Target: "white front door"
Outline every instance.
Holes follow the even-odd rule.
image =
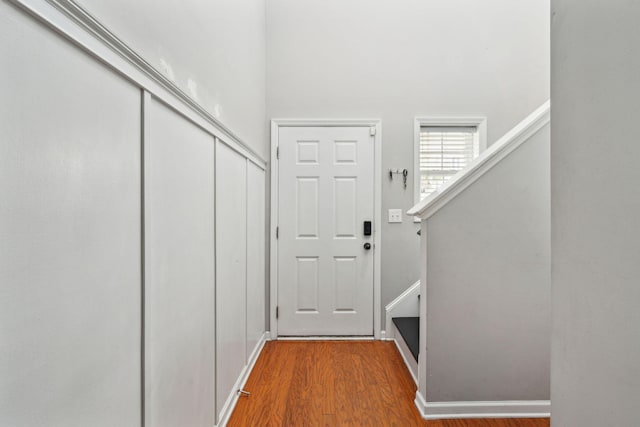
[[[373,223],[370,235],[365,235],[364,221],[374,221],[374,140],[369,127],[279,127],[278,224],[279,228],[278,251],[278,336],[333,335],[359,335],[370,336],[374,335],[373,314],[373,282],[374,272]]]

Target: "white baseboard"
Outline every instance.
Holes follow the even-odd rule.
[[[376,339],[372,336],[279,336],[276,340],[285,341],[371,341]]]
[[[222,411],[218,412],[221,414],[217,427],[225,427],[231,416],[239,398],[239,395],[237,391],[243,388],[251,373],[269,335],[269,332],[265,332],[260,339],[252,352],[247,365],[243,369],[224,405]]]
[[[420,392],[416,392],[415,404],[423,418],[428,420],[445,419],[474,418],[533,418],[550,417],[550,401],[546,400],[534,401],[471,401],[449,402],[427,402]]]
[[[395,330],[394,334],[396,338],[391,339],[396,345],[417,387],[418,384],[418,362],[414,359],[412,354],[403,338],[400,335],[396,329],[395,325],[393,325],[393,329]]]
[[[416,392],[416,397],[414,401],[414,403],[423,419],[427,419],[426,406],[427,405],[426,401],[422,395],[419,390],[417,391]]]

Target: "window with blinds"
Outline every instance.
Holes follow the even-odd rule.
[[[420,128],[419,160],[420,180],[420,196],[421,200],[436,190],[455,174],[466,167],[479,153],[479,137],[477,127],[455,127],[428,126]]]

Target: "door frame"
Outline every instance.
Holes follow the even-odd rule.
[[[279,203],[278,187],[279,165],[277,157],[277,151],[279,144],[279,128],[284,127],[366,127],[374,129],[374,204],[373,231],[374,259],[373,290],[373,323],[374,339],[381,339],[381,248],[382,212],[381,208],[382,178],[381,146],[382,136],[382,124],[380,119],[272,119],[271,123],[270,184],[270,257],[269,261],[270,269],[270,301],[269,305],[270,339],[278,339],[278,320],[276,316],[276,308],[278,300],[278,241],[276,237],[276,228],[279,222],[278,201]]]

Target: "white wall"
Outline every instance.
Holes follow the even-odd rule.
[[[268,0],[267,5],[267,117],[275,118],[381,118],[383,123],[382,168],[407,168],[410,172],[407,189],[403,189],[400,180],[383,180],[382,208],[384,219],[388,208],[409,209],[413,204],[413,117],[419,115],[487,115],[489,144],[496,140],[549,98],[549,0],[522,2],[507,0],[474,1],[374,0]],[[419,278],[419,240],[415,233],[419,226],[406,217],[403,224],[382,224],[382,305],[387,304]]]
[[[549,125],[546,125],[526,142],[427,220],[426,303],[426,389],[420,389],[428,402],[467,401],[549,400],[550,352],[550,238]]]
[[[590,427],[605,426],[630,427],[640,425],[638,406],[640,391],[640,285],[640,228],[637,223],[640,216],[638,118],[640,114],[640,53],[638,49],[640,3],[630,0],[619,0],[614,2],[553,0],[552,5],[552,139],[551,162],[552,184],[552,276],[553,322],[552,355],[552,423],[553,427],[576,426]]]
[[[172,80],[186,93],[197,101],[265,159],[268,155],[267,123],[265,116],[265,0],[191,0],[187,2],[180,2],[145,0],[79,0],[79,3],[148,62]]]
[[[4,2],[0,2],[0,225],[0,425],[27,427],[139,426],[140,418],[140,305],[140,235],[140,90],[78,51]]]

